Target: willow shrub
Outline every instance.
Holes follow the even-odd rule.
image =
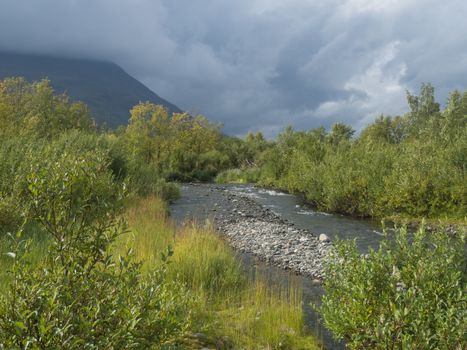
[[[354,242],[338,242],[333,253],[326,266],[325,294],[321,309],[326,325],[338,339],[345,339],[351,349],[467,349],[466,327],[467,321],[466,270],[465,241],[465,231],[450,237],[443,232],[428,233],[421,227],[412,237],[404,229],[398,230],[393,238],[386,236],[379,250],[370,252],[366,257],[360,255]]]
[[[190,298],[183,287],[174,282],[167,282],[165,277],[166,261],[156,270],[142,275],[140,262],[135,261],[130,252],[117,258],[110,254],[111,246],[124,231],[124,224],[118,219],[123,195],[122,188],[114,182],[105,153],[96,151],[85,153],[54,153],[45,158],[32,160],[26,178],[24,196],[30,207],[28,213],[48,233],[52,241],[46,259],[37,265],[29,266],[27,255],[29,243],[18,234],[11,250],[5,253],[13,260],[11,270],[10,287],[0,299],[0,348],[127,349],[170,348],[190,325]]]
[[[146,164],[138,160],[134,159],[129,162],[128,172],[128,176],[126,179],[128,182],[128,188],[130,192],[136,195],[141,196],[155,195],[169,202],[176,199],[180,196],[180,190],[177,184],[172,182],[167,182],[153,164]]]
[[[220,172],[215,178],[215,182],[220,184],[227,183],[237,183],[241,184],[248,183],[254,183],[258,181],[260,169],[258,168],[251,168],[243,169],[238,168],[234,169],[231,169]]]

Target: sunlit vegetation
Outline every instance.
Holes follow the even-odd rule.
[[[21,79],[9,79],[0,83],[0,270],[0,348],[127,349],[241,348],[260,349],[314,349],[317,343],[304,331],[301,298],[297,288],[284,289],[267,286],[260,278],[250,280],[229,247],[212,229],[189,226],[177,229],[167,216],[166,203],[177,196],[178,188],[171,180],[202,180],[212,178],[219,170],[235,166],[235,157],[224,151],[232,144],[244,145],[242,140],[224,138],[217,127],[203,118],[180,114],[169,116],[163,108],[147,103],[140,104],[131,111],[128,127],[114,132],[98,132],[84,104],[70,102],[65,95],[55,96],[47,81],[30,84]]]
[[[127,127],[112,131],[99,131],[84,104],[71,102],[65,95],[55,95],[48,81],[29,83],[19,78],[0,81],[0,348],[131,349],[229,348],[266,349],[311,349],[320,347],[304,330],[300,286],[282,288],[268,285],[259,274],[252,280],[228,246],[210,226],[190,224],[177,228],[167,215],[167,202],[178,196],[178,187],[173,181],[251,182],[304,194],[309,203],[321,210],[370,217],[446,219],[466,223],[467,93],[452,92],[443,110],[435,101],[433,87],[423,84],[419,96],[408,95],[410,112],[403,116],[381,116],[358,134],[348,125],[336,123],[328,133],[323,127],[303,132],[287,128],[273,141],[266,140],[261,133],[250,134],[244,139],[222,135],[220,127],[201,116],[170,114],[162,107],[142,102],[131,110]],[[427,234],[422,230],[409,240],[403,232],[364,259],[351,244],[336,244],[335,258],[328,263],[326,292],[322,310],[326,323],[336,336],[347,340],[352,348],[405,348],[463,348],[465,344],[465,234],[461,229],[453,238],[441,233]]]
[[[466,275],[467,261],[465,252],[466,234],[465,230],[449,237],[444,230],[429,233],[422,227],[413,235],[409,235],[405,229],[398,230],[394,237],[387,236],[378,251],[371,251],[364,259],[359,253],[354,242],[339,242],[327,265],[325,288],[326,292],[321,309],[327,326],[338,339],[345,339],[350,349],[463,349],[467,346],[466,329],[467,316]]]
[[[130,232],[117,242],[116,250],[122,251],[132,246],[134,250],[134,256],[148,264],[144,270],[163,264],[162,254],[167,246],[171,246],[173,254],[167,269],[167,280],[180,282],[190,293],[194,301],[191,310],[193,329],[206,336],[197,337],[190,333],[186,334],[180,341],[190,348],[195,348],[202,345],[222,348],[271,349],[316,349],[320,348],[314,339],[304,331],[302,304],[299,286],[281,287],[268,286],[262,279],[260,274],[253,280],[248,278],[230,248],[209,226],[203,227],[194,224],[178,227],[166,216],[164,203],[156,197],[134,199],[126,211]]]
[[[305,131],[296,131],[289,127],[270,144],[250,134],[245,141],[250,154],[235,171],[229,170],[218,175],[218,181],[235,182],[252,181],[264,186],[276,187],[291,192],[304,194],[309,203],[322,211],[335,212],[356,216],[381,218],[385,217],[419,219],[423,217],[434,219],[449,219],[455,221],[464,221],[467,213],[466,201],[467,195],[467,93],[452,92],[444,109],[434,100],[434,88],[423,84],[419,96],[408,94],[410,112],[403,116],[380,116],[357,135],[350,126],[340,123],[334,124],[329,132],[322,128]]]

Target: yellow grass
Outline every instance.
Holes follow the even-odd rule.
[[[193,349],[205,347],[211,348],[246,349],[320,349],[313,337],[304,332],[304,325],[302,309],[302,299],[299,285],[286,288],[275,288],[268,286],[258,274],[255,280],[249,280],[232,250],[220,236],[209,226],[203,227],[193,224],[177,228],[167,214],[166,204],[156,196],[146,198],[134,198],[128,202],[124,215],[128,225],[128,231],[119,237],[113,248],[116,255],[125,254],[131,248],[136,258],[144,262],[143,267],[146,272],[161,265],[161,254],[166,252],[168,246],[173,247],[174,253],[167,268],[167,279],[181,281],[192,292],[195,303],[192,312],[194,316],[193,331],[206,333],[207,340],[203,342],[189,342],[187,348]],[[32,250],[29,254],[32,265],[37,264],[45,257],[48,241],[41,239],[44,235],[33,236]],[[0,258],[0,293],[4,292],[8,282],[7,270],[12,263],[4,253]],[[8,251],[8,241],[0,240],[1,253]]]
[[[237,349],[317,349],[321,348],[314,339],[304,331],[304,324],[300,286],[291,286],[287,288],[274,288],[267,285],[259,275],[254,281],[248,280],[233,252],[223,239],[210,227],[191,224],[176,229],[172,221],[167,217],[165,204],[155,196],[136,200],[130,203],[126,215],[129,225],[129,233],[125,235],[119,243],[120,251],[131,246],[138,258],[146,261],[145,266],[150,267],[160,264],[160,253],[164,252],[169,244],[173,247],[174,253],[168,268],[168,278],[180,281],[194,293],[198,302],[194,313],[199,330],[207,334],[213,348],[219,344]],[[199,344],[199,346],[209,346],[209,344]]]

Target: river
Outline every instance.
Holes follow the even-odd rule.
[[[332,239],[355,239],[359,248],[363,253],[371,247],[376,248],[382,238],[381,225],[374,221],[357,219],[315,211],[308,206],[301,197],[272,190],[257,188],[250,185],[226,185],[220,186],[183,184],[181,188],[181,197],[170,206],[171,216],[180,223],[186,220],[195,220],[201,223],[207,219],[213,220],[218,212],[218,206],[221,202],[220,191],[226,191],[250,198],[292,224],[298,228],[305,229],[316,234],[324,233]],[[252,276],[259,273],[266,278],[271,285],[286,285],[293,284],[301,287],[304,304],[303,310],[306,324],[317,338],[323,343],[325,349],[345,349],[344,344],[334,341],[328,330],[323,327],[317,314],[310,305],[311,303],[319,305],[324,289],[311,278],[300,276],[272,265],[260,261],[250,254],[242,253],[239,257],[246,269]]]

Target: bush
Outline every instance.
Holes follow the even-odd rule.
[[[129,191],[140,196],[156,195],[165,200],[170,201],[178,198],[180,193],[178,186],[174,183],[165,182],[165,180],[153,164],[146,164],[133,159],[130,163],[128,180],[129,186]]]
[[[0,195],[0,238],[5,234],[9,232],[16,232],[17,229],[19,229],[21,222],[21,217],[17,209],[17,204],[15,204],[11,197],[2,198]]]
[[[259,168],[250,168],[246,169],[231,169],[220,172],[216,177],[215,180],[216,183],[255,183],[258,181],[260,172]]]
[[[170,348],[190,325],[190,307],[191,299],[183,287],[175,282],[166,282],[165,274],[167,262],[167,254],[160,268],[148,274],[141,274],[141,263],[135,261],[130,253],[116,258],[111,255],[110,248],[118,236],[124,232],[124,223],[118,219],[123,197],[122,187],[114,182],[105,155],[96,150],[84,154],[58,153],[31,162],[23,194],[30,206],[29,215],[40,224],[52,239],[46,259],[33,268],[29,267],[27,259],[30,241],[19,239],[15,240],[15,247],[6,254],[13,259],[10,288],[0,299],[0,348],[119,349]]]
[[[443,232],[427,233],[422,226],[414,235],[408,235],[405,229],[397,230],[395,237],[386,236],[379,250],[370,252],[366,257],[362,257],[357,250],[354,242],[338,242],[326,268],[325,294],[321,309],[326,325],[338,339],[345,339],[351,349],[465,349],[467,345],[465,324],[467,320],[466,274],[465,231],[453,237],[448,236]]]
[[[71,102],[69,98],[64,94],[56,95],[48,79],[37,82],[29,83],[23,78],[8,78],[0,82],[0,122],[2,126],[0,130],[0,136],[22,135],[52,139],[58,136],[62,133],[68,130],[79,130],[87,132],[95,130],[95,122],[91,119],[89,110],[86,105],[81,102]]]
[[[189,299],[181,285],[165,282],[165,268],[144,276],[140,273],[140,264],[136,263],[129,257],[121,257],[116,265],[109,255],[92,269],[85,269],[79,261],[66,254],[58,256],[54,254],[47,262],[31,271],[23,261],[22,256],[16,251],[9,254],[15,258],[15,263],[12,269],[13,279],[7,296],[0,300],[0,348],[14,348],[109,349],[113,348],[138,349],[154,349],[166,344],[175,343],[190,324]],[[50,260],[63,257],[67,263],[66,267]]]
[[[467,92],[453,91],[443,112],[434,101],[433,87],[423,84],[420,97],[408,95],[408,100],[411,111],[403,116],[381,116],[354,137],[350,127],[340,123],[334,124],[328,134],[323,127],[305,131],[294,131],[290,126],[279,134],[273,144],[260,153],[253,153],[253,164],[260,166],[261,172],[258,183],[264,186],[280,188],[291,192],[304,194],[308,202],[321,211],[334,212],[356,216],[382,218],[389,216],[396,219],[409,218],[451,219],[465,221],[467,191],[466,182],[467,126]]]

